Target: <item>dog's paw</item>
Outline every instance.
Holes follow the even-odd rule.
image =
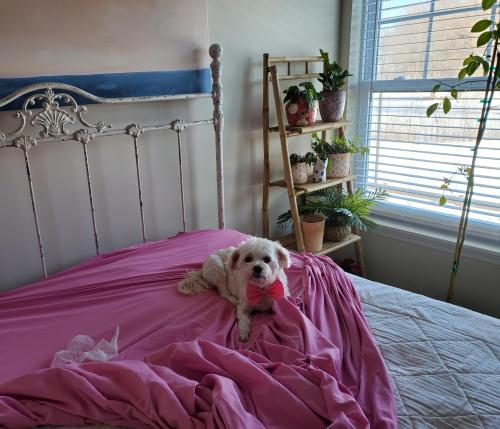
[[[233,295],[229,295],[225,297],[232,305],[237,306],[239,303],[239,299],[233,296]]]

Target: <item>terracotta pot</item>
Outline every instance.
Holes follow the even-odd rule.
[[[328,164],[328,160],[324,160],[318,159],[317,160],[314,165],[313,171],[312,178],[313,183],[318,183],[325,182],[326,180],[326,169]]]
[[[321,117],[324,122],[335,122],[340,121],[342,117],[344,112],[346,99],[346,92],[342,90],[337,90],[333,91],[323,91],[319,94],[322,96],[322,99],[319,103],[319,108]]]
[[[315,122],[318,110],[318,102],[315,102],[312,108],[310,109],[306,101],[301,99],[294,99],[296,100],[291,100],[285,105],[285,109],[287,117],[288,125],[293,126],[304,126],[313,124]]]
[[[348,176],[350,172],[350,153],[338,153],[334,154],[329,154],[329,161],[327,171],[327,178],[342,178]]]
[[[351,233],[351,227],[349,226],[326,226],[325,232],[325,236],[329,241],[336,242],[342,241],[346,239]]]
[[[299,162],[301,163],[292,164],[291,166],[293,182],[295,185],[299,185],[307,183],[308,177],[308,164],[305,162]]]
[[[323,240],[325,228],[325,218],[319,215],[303,215],[300,219],[304,242],[305,246],[305,250],[312,253],[319,252],[322,248],[323,244]]]

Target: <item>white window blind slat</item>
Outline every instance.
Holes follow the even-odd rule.
[[[437,80],[453,84],[458,83],[457,74],[465,57],[470,53],[482,55],[486,47],[476,48],[477,34],[470,34],[471,26],[480,19],[495,19],[499,11],[498,4],[489,12],[482,11],[480,0],[365,0],[362,25],[363,39],[360,74],[361,78],[360,93],[359,134],[370,151],[365,157],[357,156],[355,162],[358,184],[369,188],[384,187],[390,194],[389,203],[405,207],[416,213],[420,211],[459,217],[467,181],[463,176],[457,175],[453,178],[452,193],[446,193],[448,204],[444,207],[439,206],[440,188],[443,178],[453,176],[457,167],[470,165],[474,145],[476,140],[478,120],[481,115],[484,79],[477,77],[472,84],[462,86],[458,101],[448,115],[438,112],[430,119],[425,116],[428,105],[442,100],[443,95],[431,91]],[[471,219],[500,227],[500,97],[497,93],[492,103],[496,108],[491,111],[476,166],[475,194],[472,202]]]

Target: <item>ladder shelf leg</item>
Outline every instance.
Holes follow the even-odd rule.
[[[297,249],[301,252],[305,250],[297,202],[293,181],[289,156],[288,145],[284,119],[283,109],[280,96],[280,90],[277,75],[277,70],[274,64],[270,69],[274,98],[278,122],[283,161],[284,177],[287,187],[288,195],[296,239],[297,245]]]
[[[358,241],[354,243],[356,258],[360,271],[362,277],[366,277],[366,274],[364,260],[362,242]],[[347,182],[346,181],[346,185],[348,193],[352,195],[353,193],[353,184],[352,180]],[[353,228],[353,233],[357,235],[359,235],[359,231],[355,228]]]
[[[265,53],[263,56],[263,104],[262,115],[264,160],[263,179],[262,215],[262,223],[263,235],[265,238],[269,238],[269,193],[270,171],[269,137],[270,139],[269,130],[269,61],[269,54]]]

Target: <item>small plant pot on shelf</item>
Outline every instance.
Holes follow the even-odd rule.
[[[337,153],[329,155],[329,160],[327,173],[327,177],[335,179],[338,178],[342,178],[348,176],[350,172],[350,153]]]
[[[319,103],[319,109],[321,117],[324,122],[336,122],[340,121],[343,115],[345,107],[346,97],[346,92],[342,90],[335,90],[331,91],[329,90],[327,91],[322,91],[320,94],[322,98]]]
[[[328,160],[324,160],[318,159],[317,160],[314,165],[312,177],[313,183],[318,183],[325,182],[326,180],[326,167],[327,169]]]
[[[351,233],[351,227],[346,225],[341,225],[343,226],[326,226],[325,232],[325,236],[327,240],[334,242],[340,242],[346,239]]]
[[[299,162],[301,163],[292,164],[291,167],[293,182],[294,185],[301,185],[307,183],[308,179],[308,164],[305,162]]]
[[[305,100],[300,99],[289,101],[285,106],[285,110],[286,112],[288,125],[293,126],[305,126],[313,124],[316,120],[318,109],[318,102],[314,102],[311,108]]]
[[[303,215],[300,219],[301,226],[305,248],[306,251],[312,253],[319,252],[322,248],[325,229],[325,217],[318,215]]]

